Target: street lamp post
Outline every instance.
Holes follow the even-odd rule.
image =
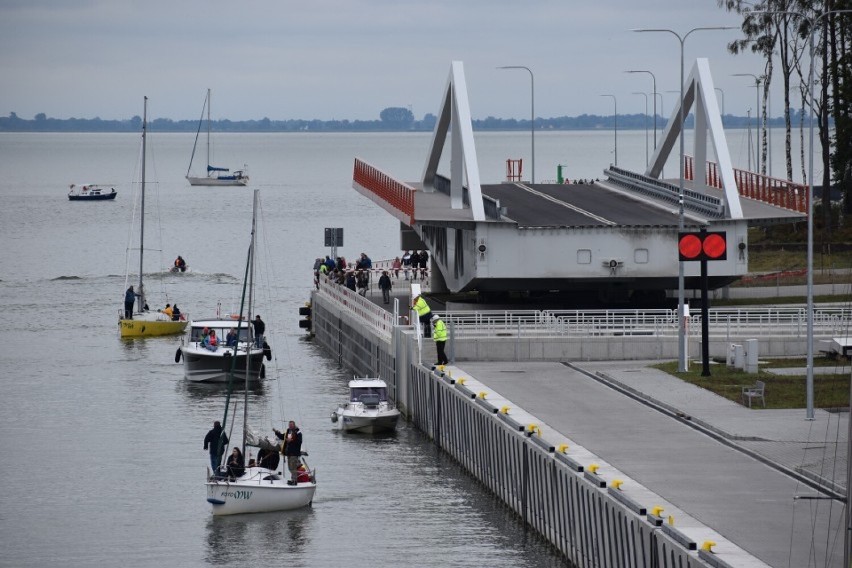
[[[531,183],[535,184],[535,128],[534,124],[535,120],[534,101],[534,79],[533,72],[527,66],[501,66],[497,69],[523,69],[530,73],[531,87]]]
[[[814,34],[817,29],[816,25],[817,21],[831,14],[851,14],[852,10],[844,9],[823,12],[811,18],[800,12],[792,11],[756,11],[751,14],[784,14],[797,16],[808,21],[810,27],[808,40],[809,44],[810,65],[808,76],[809,108],[809,143],[808,192],[807,243],[807,354],[806,363],[806,420],[814,420],[813,365],[813,216],[814,134],[813,117],[814,95]],[[849,530],[852,530],[852,518],[847,523],[845,555],[845,565],[849,566],[850,556]],[[847,512],[852,512],[852,508],[847,507]],[[852,431],[852,421],[849,427]]]
[[[731,26],[715,26],[711,27],[697,27],[690,30],[682,36],[673,30],[665,28],[656,28],[634,29],[633,32],[663,32],[672,34],[677,38],[680,44],[680,97],[679,120],[680,125],[679,174],[679,230],[684,231],[684,157],[685,153],[684,142],[684,124],[685,120],[684,109],[684,44],[686,40],[693,32],[707,30],[719,30],[736,29]],[[684,372],[688,370],[686,355],[686,343],[685,328],[686,324],[684,304],[685,300],[684,269],[684,262],[679,260],[678,289],[678,318],[679,322],[678,331],[678,372]]]
[[[602,94],[599,96],[606,97],[610,97],[613,99],[614,107],[614,165],[617,166],[618,165],[617,142],[617,100],[614,94]]]
[[[725,101],[724,92],[721,88],[717,87],[713,88],[720,93],[721,97],[721,119],[724,127],[725,104],[724,99]]]
[[[649,160],[648,145],[648,119],[647,115],[648,109],[648,97],[647,93],[641,92],[632,92],[632,94],[644,96],[645,100],[645,111],[644,113],[645,131],[646,169],[648,166]]]
[[[638,73],[646,73],[651,75],[653,83],[653,89],[654,97],[653,95],[654,129],[654,145],[655,151],[657,146],[657,119],[656,96],[657,96],[656,81],[655,75],[649,70],[628,70],[624,72],[633,74]]]
[[[760,139],[760,95],[759,88],[763,78],[750,73],[736,73],[731,76],[746,77],[751,77],[755,79],[756,97],[756,102],[755,113],[757,121],[756,122],[756,134],[758,151],[756,154],[756,169],[758,173],[761,173],[760,162],[760,157],[762,149]]]

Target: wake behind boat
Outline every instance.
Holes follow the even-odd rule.
[[[388,400],[387,391],[387,384],[382,379],[355,379],[349,382],[350,395],[349,402],[342,404],[332,415],[332,422],[337,424],[339,428],[345,431],[368,433],[375,433],[393,431],[396,427],[401,412]]]
[[[211,122],[210,118],[211,90],[208,88],[198,127],[191,157],[187,171],[186,178],[192,186],[244,186],[248,184],[249,178],[246,165],[242,170],[236,170],[231,174],[229,169],[211,165]],[[207,113],[206,154],[206,176],[191,176],[190,174],[202,125],[204,122],[205,108]]]
[[[93,184],[71,184],[68,195],[68,199],[72,201],[96,201],[113,200],[118,195],[114,188]]]
[[[185,378],[193,382],[220,383],[228,382],[235,356],[234,376],[236,380],[254,382],[265,376],[264,356],[271,360],[271,350],[262,336],[258,339],[250,337],[250,323],[236,316],[223,318],[212,318],[192,321],[189,333],[175,355],[175,362],[183,358]],[[209,339],[211,331],[215,334],[217,345],[211,348]],[[229,337],[234,337],[229,346]]]

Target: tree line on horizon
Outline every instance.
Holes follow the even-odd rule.
[[[223,119],[211,121],[211,128],[218,132],[368,132],[397,131],[432,132],[438,118],[429,112],[418,121],[409,109],[400,107],[388,107],[381,111],[378,120],[311,120],[297,119],[273,120],[266,118],[255,120],[234,121]],[[47,117],[44,113],[36,114],[33,119],[25,119],[12,112],[6,117],[0,117],[0,132],[137,132],[141,130],[142,119],[138,115],[129,119],[73,118],[64,119]],[[615,126],[614,115],[596,115],[584,114],[572,117],[566,116],[549,118],[537,117],[535,121],[535,130],[596,130],[611,129]],[[479,131],[530,131],[530,119],[500,118],[489,116],[484,119],[473,119],[473,129]],[[198,120],[174,120],[166,118],[149,119],[150,130],[161,132],[195,132],[198,128]],[[634,130],[653,129],[653,115],[639,114],[617,114],[617,129]],[[724,115],[722,119],[726,128],[747,128],[755,124],[755,118],[730,115]],[[667,119],[657,114],[657,130],[665,128]],[[771,126],[779,127],[784,125],[783,117],[771,120]],[[686,126],[691,128],[693,118],[691,114],[686,118]]]

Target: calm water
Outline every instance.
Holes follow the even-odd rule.
[[[297,308],[309,297],[312,260],[323,253],[323,227],[344,227],[347,258],[366,250],[375,259],[398,255],[398,223],[351,189],[352,158],[361,157],[405,181],[419,177],[430,138],[428,134],[254,134],[218,136],[217,163],[238,167],[248,162],[253,188],[261,189],[260,279],[266,282],[256,311],[265,317],[275,356],[273,373],[250,396],[256,426],[267,430],[284,418],[297,420],[321,482],[312,509],[289,513],[212,518],[202,482],[208,459],[201,443],[213,420],[222,418],[225,391],[187,384],[174,356],[180,338],[121,341],[116,319],[122,300],[140,136],[121,134],[0,134],[0,305],[8,320],[0,334],[0,362],[5,370],[0,405],[0,471],[6,487],[0,494],[0,566],[43,566],[54,561],[63,566],[200,566],[243,562],[256,567],[283,560],[290,566],[397,566],[404,562],[419,566],[554,566],[563,564],[545,543],[526,534],[512,514],[415,430],[404,425],[395,436],[376,438],[344,436],[331,429],[330,412],[345,395],[349,374],[304,337],[298,326]],[[152,308],[168,301],[199,317],[237,307],[251,220],[251,190],[244,188],[190,188],[183,178],[192,144],[192,134],[157,135],[150,136],[149,182],[146,253],[146,283]],[[565,164],[568,178],[598,177],[612,154],[612,132],[542,133],[536,137],[536,180],[556,179],[556,164]],[[528,134],[477,134],[482,182],[496,182],[504,177],[506,159],[528,157]],[[66,197],[68,183],[114,183],[120,195],[111,203],[70,203]],[[645,161],[644,132],[619,133],[619,165],[640,170]],[[179,253],[190,263],[190,274],[162,276],[161,270]]]

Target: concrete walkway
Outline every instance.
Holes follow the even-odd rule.
[[[805,410],[776,410],[750,409],[650,367],[651,362],[549,363],[494,363],[465,361],[449,369],[454,376],[465,375],[494,392],[489,397],[505,398],[542,424],[550,442],[558,445],[560,436],[607,464],[601,468],[602,476],[626,476],[668,503],[687,524],[701,524],[771,566],[842,566],[844,504],[828,496],[845,495],[848,413],[833,413],[817,410],[814,421],[805,420]],[[731,565],[750,565],[747,560]]]

